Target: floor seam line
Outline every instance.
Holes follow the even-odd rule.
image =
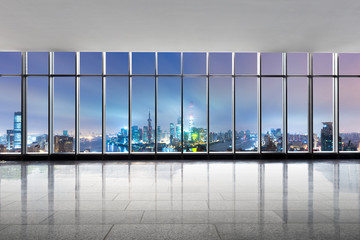
[[[142,214],[141,218],[139,222],[140,225],[142,221],[145,213],[145,209]]]
[[[215,228],[217,234],[220,240],[222,240],[222,239],[218,230],[216,224],[213,224]]]
[[[115,224],[113,224],[110,228],[106,235],[104,236],[103,240],[105,240],[113,228]]]

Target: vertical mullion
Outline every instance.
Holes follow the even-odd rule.
[[[184,147],[184,143],[183,130],[183,52],[181,52],[181,136],[181,159],[183,159],[183,155],[184,151],[183,152]]]
[[[158,130],[157,123],[157,110],[158,86],[158,78],[157,74],[158,62],[158,54],[159,53],[155,52],[155,125],[155,132],[154,130],[155,136],[153,137],[155,137],[154,141],[155,147],[154,151],[155,153],[155,158],[157,158],[157,143],[158,145],[157,136],[157,128]],[[151,132],[150,133],[151,135]]]
[[[128,75],[129,73],[128,80],[129,85],[128,90],[128,142],[129,146],[128,147],[129,158],[130,160],[130,155],[132,151],[132,124],[131,120],[132,104],[131,100],[132,100],[132,60],[132,52],[129,52],[129,68]]]
[[[79,111],[80,103],[79,105],[80,93],[80,79],[79,75],[80,71],[80,53],[78,52],[76,52],[75,59],[75,154],[78,155],[79,151],[79,145],[80,147],[79,140]]]
[[[308,54],[308,73],[310,76],[308,80],[308,149],[309,153],[313,154],[313,64],[312,66],[313,59],[312,54]]]
[[[103,156],[106,151],[106,76],[105,78],[106,72],[106,53],[104,52],[102,52],[102,154]]]
[[[28,71],[27,66],[27,56],[28,56],[27,52],[22,52],[21,55],[21,155],[23,156],[25,155],[27,151],[26,147],[27,143],[26,138],[27,140],[27,105],[26,107],[27,101],[27,78],[26,76]]]
[[[287,150],[288,142],[287,134],[288,123],[287,118],[288,120],[287,111],[288,108],[287,103],[287,53],[283,53],[282,55],[283,75],[284,75],[283,80],[283,144],[283,151],[286,155],[288,152],[288,148]]]
[[[209,71],[209,52],[206,52],[206,83],[207,101],[206,99],[207,103],[207,151],[208,155],[210,152],[209,148],[210,134],[210,130],[209,123],[210,125],[209,119],[210,115],[209,114],[209,106],[210,100],[209,95],[210,91],[209,84],[210,86]]]
[[[54,103],[53,99],[54,93],[54,79],[52,76],[54,70],[53,59],[53,52],[49,52],[49,65],[48,73],[49,71],[48,84],[48,153],[49,155],[53,153],[53,111]]]
[[[234,155],[236,151],[236,144],[235,140],[236,134],[236,120],[235,116],[236,108],[236,99],[235,90],[236,85],[235,80],[235,54],[233,51],[232,56],[232,101],[233,105],[232,112],[232,122],[233,126],[232,137],[232,152]],[[234,156],[235,159],[235,154]]]
[[[258,153],[261,154],[262,150],[261,144],[262,134],[262,127],[261,110],[262,106],[261,105],[261,85],[262,81],[261,72],[261,55],[258,51],[257,56],[257,75],[259,76],[257,79],[257,112],[258,118],[257,116],[258,124],[258,132],[257,136],[258,148]]]
[[[334,152],[338,154],[339,152],[339,77],[338,72],[339,74],[338,67],[338,57],[339,57],[337,53],[333,53],[333,74],[335,77],[333,81],[334,81],[334,121],[333,140],[333,144]]]

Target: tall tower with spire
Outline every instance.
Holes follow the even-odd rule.
[[[148,139],[148,143],[151,143],[152,135],[152,128],[151,124],[152,120],[151,121],[150,110],[149,113],[149,117],[147,121],[148,121],[148,133],[147,135]]]

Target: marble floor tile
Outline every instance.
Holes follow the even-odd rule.
[[[220,240],[219,236],[214,225],[204,224],[125,224],[121,225],[114,225],[109,234],[107,235],[106,240],[117,239],[121,239],[125,240],[130,239],[134,239],[141,240],[146,239],[153,240],[151,239],[166,240],[188,240],[192,239],[201,240]]]
[[[0,239],[8,240],[9,239],[30,239],[28,240],[38,239],[61,240],[59,239],[68,240],[86,240],[103,240],[108,232],[111,230],[112,225],[74,225],[20,225],[12,225],[0,232]]]
[[[75,225],[98,224],[112,224],[135,223],[140,223],[141,219],[143,215],[143,211],[57,211],[54,215],[41,222],[41,224],[56,225],[67,225],[71,224]]]
[[[0,218],[0,224],[38,224],[46,219],[50,216],[54,214],[54,212],[52,211],[1,211]]]

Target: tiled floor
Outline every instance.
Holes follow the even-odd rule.
[[[285,162],[237,161],[207,161],[185,162],[178,161],[160,162],[51,162],[4,162],[0,163],[0,239],[187,239],[327,239],[360,239],[360,161],[351,161]]]

